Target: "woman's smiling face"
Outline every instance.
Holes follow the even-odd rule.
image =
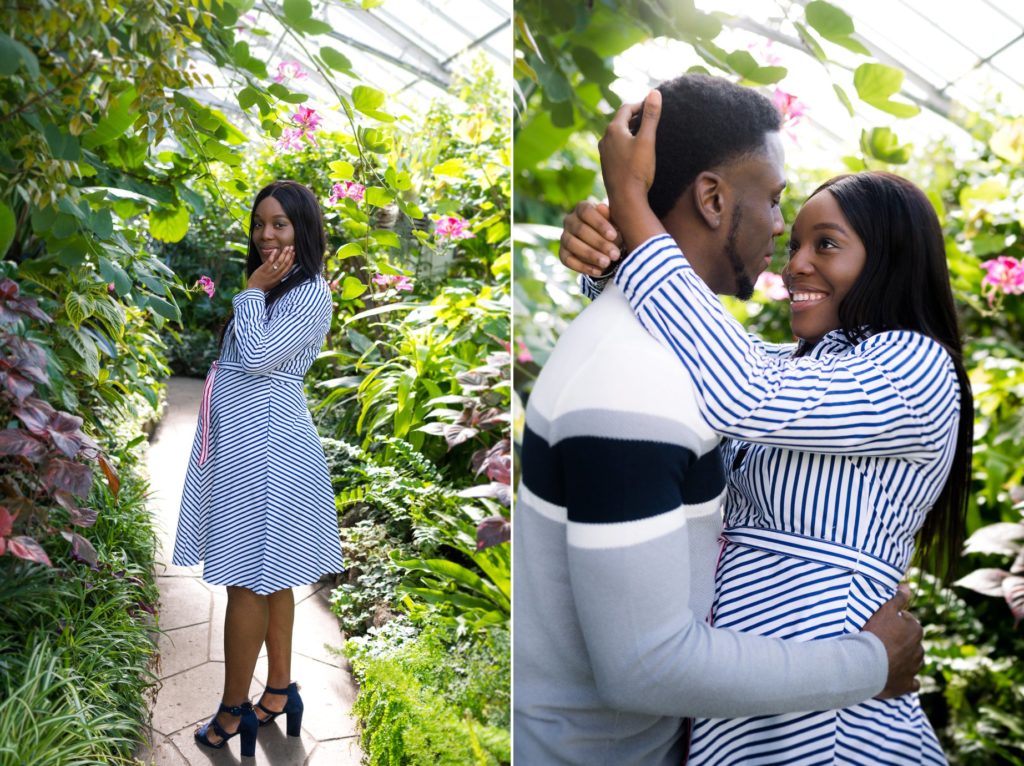
[[[295,242],[295,230],[279,201],[272,196],[268,196],[259,202],[253,214],[251,238],[263,263],[275,250],[279,251]]]
[[[790,259],[783,271],[783,277],[791,299],[791,325],[794,336],[815,343],[827,333],[840,327],[839,306],[863,271],[867,255],[863,244],[846,219],[832,194],[824,189],[804,203],[793,224],[789,245]]]

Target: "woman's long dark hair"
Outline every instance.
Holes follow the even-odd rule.
[[[865,331],[912,330],[932,338],[943,346],[953,361],[960,392],[960,407],[957,440],[951,470],[933,509],[927,515],[918,537],[918,557],[930,570],[950,581],[954,575],[964,540],[972,461],[974,410],[972,392],[963,361],[961,333],[951,288],[941,225],[928,197],[912,182],[891,173],[874,171],[836,176],[822,184],[810,196],[829,191],[864,245],[866,260],[864,269],[838,308],[840,328],[854,344],[863,339]]]
[[[315,194],[306,186],[291,180],[277,180],[261,189],[255,197],[250,214],[246,273],[247,279],[262,263],[259,252],[253,241],[252,235],[256,208],[266,197],[272,197],[278,201],[292,225],[294,230],[295,270],[266,293],[265,301],[268,308],[295,287],[323,273],[324,259],[327,243],[322,211]],[[225,333],[233,317],[229,317],[221,329],[220,342],[222,347]]]

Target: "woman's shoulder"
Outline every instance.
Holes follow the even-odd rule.
[[[857,353],[886,361],[888,366],[895,366],[909,369],[938,368],[944,369],[950,374],[955,375],[953,359],[948,348],[936,339],[921,332],[907,329],[895,329],[875,333],[857,345]]]
[[[299,304],[321,304],[325,302],[330,302],[330,287],[322,275],[317,274],[297,284],[285,294],[281,299],[290,305]]]

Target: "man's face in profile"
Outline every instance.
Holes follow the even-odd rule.
[[[740,158],[730,164],[722,173],[731,187],[733,203],[727,219],[724,244],[714,267],[717,276],[715,283],[723,288],[719,291],[745,300],[751,297],[756,279],[770,264],[774,250],[774,239],[783,233],[785,224],[779,205],[780,197],[785,186],[784,153],[779,132],[767,133],[763,150]]]

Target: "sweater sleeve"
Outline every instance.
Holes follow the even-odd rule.
[[[558,440],[554,458],[562,468],[567,502],[567,545],[570,587],[599,696],[611,709],[668,716],[733,717],[838,708],[862,702],[882,691],[888,671],[885,649],[876,636],[866,633],[802,642],[712,628],[691,607],[691,567],[704,571],[714,566],[714,539],[706,524],[717,524],[724,478],[717,450],[702,456],[682,445],[693,441],[674,426],[645,427],[645,438],[605,438],[622,427],[622,413],[592,410],[573,419],[578,432]],[[707,562],[691,553],[691,532],[707,542]],[[717,473],[719,480],[708,484],[707,477]],[[660,441],[651,441],[649,433],[661,434]]]
[[[959,390],[952,361],[940,344],[924,335],[908,331],[880,332],[857,344],[849,353],[813,358],[779,357],[753,341],[700,279],[671,238],[663,234],[644,243],[629,256],[617,272],[616,280],[644,327],[676,356],[693,376],[702,417],[711,428],[725,436],[810,452],[899,457],[922,464],[943,454],[959,412]]]
[[[321,280],[313,280],[295,288],[283,297],[273,306],[268,318],[265,306],[265,293],[258,289],[247,289],[240,292],[233,298],[234,313],[233,328],[241,362],[246,371],[255,374],[266,373],[278,368],[307,346],[323,338],[329,328],[332,306],[328,286]]]

